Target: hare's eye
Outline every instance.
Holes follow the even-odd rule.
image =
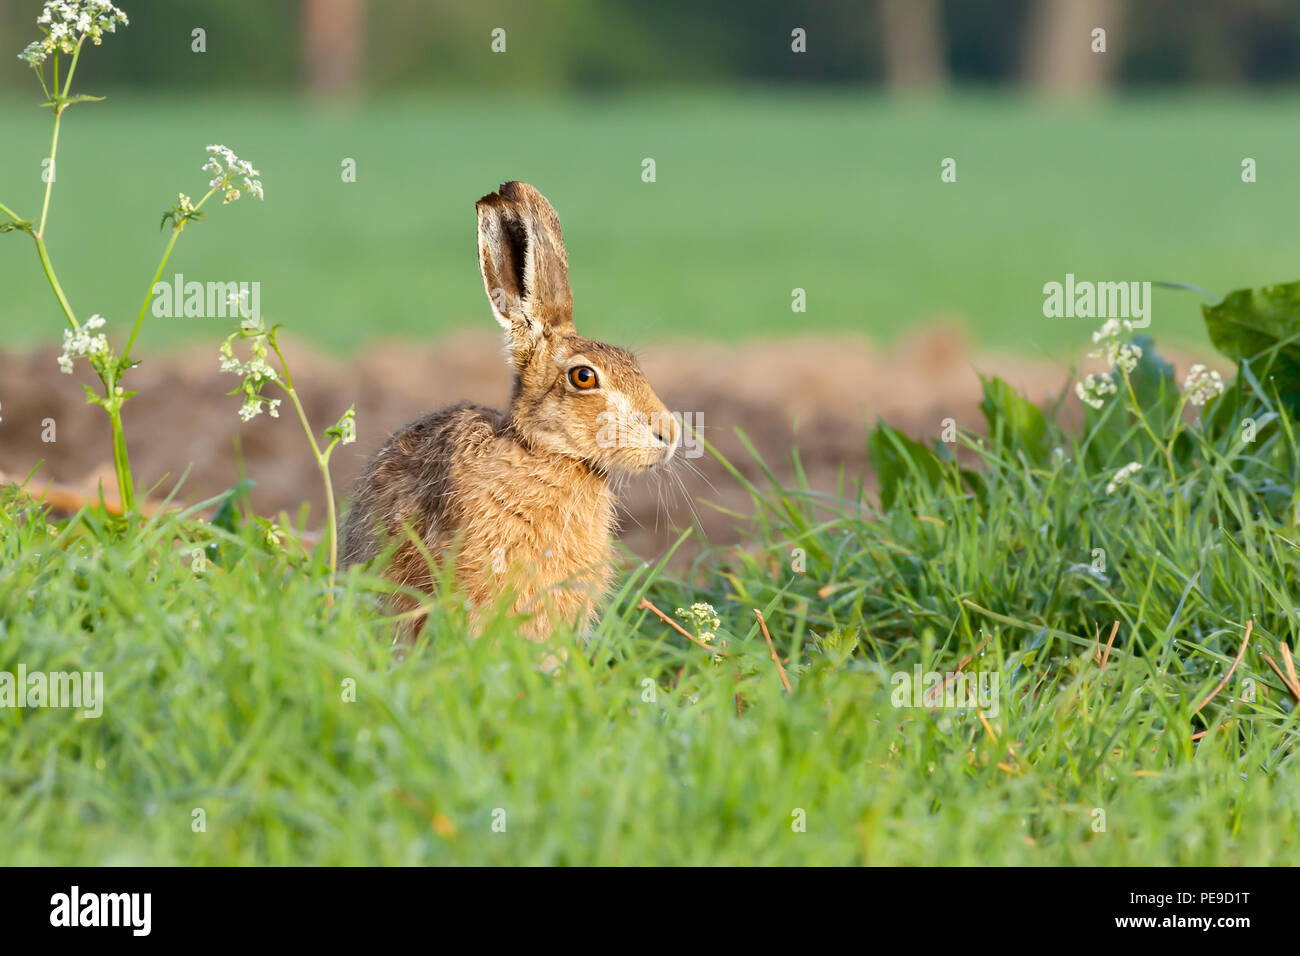
[[[575,388],[581,390],[589,390],[595,388],[598,383],[595,371],[587,366],[578,366],[569,370],[568,377],[570,384]]]

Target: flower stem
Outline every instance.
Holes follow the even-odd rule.
[[[120,403],[111,400],[106,409],[109,415],[112,435],[115,471],[123,513],[127,514],[135,509],[135,501],[133,483],[122,424]],[[105,386],[107,391],[111,391],[114,387],[106,381]]]
[[[80,328],[69,303],[58,280],[48,254],[46,246],[42,238],[38,234],[35,238],[36,247],[46,276],[58,302],[74,331]]]
[[[126,361],[129,357],[132,346],[141,328],[143,320],[146,314],[156,286],[159,281],[176,243],[184,227],[184,221],[180,220],[173,225],[170,239],[166,247],[154,276],[150,284],[132,331],[123,352],[123,360]],[[197,213],[216,190],[211,188],[194,208]]]
[[[1165,459],[1172,482],[1177,486],[1177,475],[1171,451],[1156,435],[1146,418],[1137,399],[1128,371],[1122,371],[1123,377],[1130,400],[1131,406],[1139,421],[1149,437]]]
[[[327,535],[329,554],[329,582],[333,585],[337,569],[338,553],[336,503],[329,470],[329,459],[339,438],[333,438],[323,453],[311,429],[304,409],[294,388],[287,363],[272,332],[267,336],[269,343],[279,358],[285,379],[280,385],[289,397],[309,442],[324,485],[327,515]]]
[[[174,226],[169,240],[144,300],[129,338],[123,351],[123,359],[125,360],[129,357],[132,346],[140,330],[155,288],[160,279],[162,273],[180,234],[180,226]]]
[[[68,70],[63,90],[63,96],[67,97],[69,93],[73,77],[77,64],[84,39],[84,35],[78,42],[74,50],[73,57]]]
[[[35,235],[38,240],[43,238],[53,186],[57,175],[56,158],[62,114],[65,108],[62,102],[55,102],[53,130],[49,158],[50,164],[39,224]],[[61,95],[66,98],[72,82],[83,41],[78,41],[67,74]],[[55,93],[59,94],[58,73],[58,56],[56,52],[54,61],[55,79]]]
[[[39,225],[35,234],[39,241],[43,236],[51,197],[52,189],[57,174],[56,159],[62,110],[60,106],[56,105],[52,139],[49,157],[50,164],[47,173],[46,186]]]

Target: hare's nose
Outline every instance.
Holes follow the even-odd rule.
[[[654,437],[665,448],[668,458],[676,449],[679,431],[676,420],[670,415],[663,415],[655,424],[652,429]]]

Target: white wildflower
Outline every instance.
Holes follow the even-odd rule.
[[[239,200],[242,190],[234,184],[236,179],[240,180],[241,187],[260,200],[264,198],[263,184],[260,180],[260,172],[248,162],[239,158],[232,150],[222,145],[216,144],[205,147],[209,157],[201,169],[214,175],[209,184],[210,189],[224,192],[223,203],[227,204]]]
[[[1133,329],[1131,321],[1127,320],[1108,319],[1092,336],[1093,344],[1099,344],[1117,340],[1125,333],[1131,333]]]
[[[1117,387],[1112,377],[1088,374],[1083,381],[1076,383],[1075,390],[1081,401],[1095,409],[1103,408],[1106,396],[1117,392]]]
[[[278,375],[268,362],[268,352],[265,344],[260,337],[253,339],[250,359],[246,362],[241,362],[233,351],[233,336],[224,342],[219,351],[220,367],[221,372],[235,373],[252,380],[253,385],[258,387],[267,382],[278,382]]]
[[[697,602],[692,605],[690,609],[677,608],[676,613],[678,617],[687,622],[693,624],[696,635],[703,643],[710,643],[715,639],[717,630],[720,626],[720,620],[714,607],[708,603]]]
[[[1118,470],[1107,485],[1106,490],[1106,494],[1112,494],[1142,468],[1140,463],[1133,461],[1124,466]]]
[[[46,54],[40,41],[33,41],[19,54],[19,58],[23,60],[33,67],[37,67],[46,59]]]
[[[1143,353],[1141,347],[1130,343],[1128,339],[1133,331],[1132,323],[1128,320],[1109,319],[1096,331],[1092,334],[1092,342],[1099,347],[1089,353],[1090,357],[1104,358],[1109,366],[1130,373],[1135,369]]]
[[[1143,353],[1142,347],[1132,344],[1121,344],[1108,351],[1107,357],[1113,367],[1119,368],[1128,373],[1132,373],[1136,367]]]
[[[49,55],[57,51],[71,55],[86,38],[96,45],[101,44],[103,33],[114,33],[118,24],[129,25],[128,15],[108,0],[47,0],[36,21],[46,38],[28,45],[18,57],[34,67],[39,67]]]
[[[272,417],[278,418],[281,400],[267,398],[260,394],[262,387],[268,383],[279,383],[278,373],[268,363],[269,352],[265,334],[260,331],[260,325],[248,330],[254,333],[246,337],[242,331],[234,333],[222,344],[219,351],[220,371],[239,375],[244,379],[235,391],[245,397],[239,413],[242,420],[249,421],[266,410]],[[250,342],[250,358],[244,363],[234,353],[233,345],[235,338],[247,337]]]
[[[248,421],[262,413],[264,405],[271,418],[279,418],[278,408],[282,402],[278,399],[268,399],[260,395],[247,395],[239,413],[242,420]]]
[[[1184,390],[1190,403],[1199,407],[1224,392],[1225,385],[1220,374],[1216,371],[1207,369],[1205,365],[1195,364],[1190,368],[1184,384]]]
[[[57,360],[61,373],[72,374],[74,360],[83,357],[96,361],[106,358],[111,352],[106,336],[102,333],[91,335],[92,331],[103,327],[105,323],[103,317],[96,314],[92,316],[76,331],[65,329],[63,333],[63,344],[62,351]]]

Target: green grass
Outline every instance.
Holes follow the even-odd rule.
[[[1261,655],[1280,660],[1279,641],[1297,645],[1300,554],[1294,493],[1300,473],[1296,434],[1263,392],[1244,381],[1162,454],[1120,404],[1111,404],[1076,442],[1049,424],[1041,434],[1010,394],[995,398],[987,438],[961,437],[979,465],[979,481],[950,464],[896,469],[887,513],[861,496],[754,487],[754,535],[741,551],[706,554],[683,580],[642,565],[624,574],[589,642],[561,636],[568,665],[549,677],[503,616],[471,642],[454,595],[429,600],[431,641],[395,660],[374,602],[380,582],[354,569],[335,588],[290,538],[287,551],[270,546],[253,519],[229,533],[179,515],[124,533],[90,513],[57,525],[10,492],[0,502],[0,671],[103,671],[107,698],[98,720],[57,709],[0,710],[0,863],[1067,864],[1265,864],[1294,858],[1300,814],[1295,709]],[[976,653],[967,669],[1000,675],[999,712],[985,721],[969,710],[894,707],[891,675],[915,667],[946,672]],[[637,606],[643,594],[667,611],[701,600],[718,608],[727,660],[686,642]],[[793,687],[787,695],[751,611],[763,609]],[[1247,619],[1255,625],[1246,655],[1223,690],[1202,707],[1240,649]],[[1131,457],[1145,466],[1128,484],[1108,494],[1109,475]],[[1117,620],[1120,632],[1105,668],[1096,664],[1096,640]],[[1261,424],[1256,442],[1243,443],[1235,423],[1248,412]],[[196,573],[190,551],[202,543],[221,558]],[[204,810],[206,830],[192,829],[195,809]],[[1149,421],[1165,413],[1141,399]],[[1103,549],[1105,571],[1087,570]]]
[[[218,209],[183,237],[170,269],[193,279],[260,281],[264,313],[337,352],[380,337],[427,338],[452,329],[491,327],[475,265],[473,200],[507,178],[530,179],[555,202],[567,230],[581,328],[637,347],[696,334],[734,342],[756,336],[850,330],[889,340],[937,317],[959,320],[985,346],[1061,354],[1081,340],[1087,321],[1042,317],[1042,285],[1071,273],[1090,280],[1165,279],[1195,283],[1214,293],[1292,279],[1300,268],[1300,241],[1291,212],[1300,205],[1300,182],[1290,172],[1300,148],[1294,97],[1129,99],[1083,108],[970,95],[927,105],[856,93],[690,93],[588,100],[449,95],[376,100],[354,111],[322,111],[295,100],[268,97],[148,98],[125,92],[67,113],[47,239],[73,305],[80,314],[103,313],[120,336],[134,319],[165,240],[156,223],[179,191],[201,195],[203,145],[223,141],[263,170],[268,200]],[[0,336],[8,346],[56,342],[62,326],[27,236],[0,236]],[[0,102],[0,200],[31,218],[40,212],[40,160],[48,149],[50,112],[11,94]],[[1183,292],[1157,291],[1152,332],[1163,343],[1205,344],[1204,333]],[[150,319],[141,342],[146,349],[224,336],[221,320]],[[957,158],[958,183],[939,182],[940,159]],[[342,183],[339,164],[347,156],[358,161],[358,183]],[[1239,181],[1244,156],[1258,160],[1259,182]],[[808,313],[790,312],[791,289],[807,290]],[[644,157],[657,160],[657,183],[640,181]],[[78,83],[93,91],[93,72]]]

